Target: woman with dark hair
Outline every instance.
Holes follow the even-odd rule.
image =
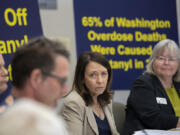
[[[75,75],[72,90],[65,98],[63,107],[62,108],[61,113],[68,125],[69,131],[72,135],[119,135],[116,128],[112,111],[112,91],[110,91],[110,87],[112,79],[112,71],[108,61],[104,56],[99,53],[87,52],[83,52],[79,57],[76,67]]]

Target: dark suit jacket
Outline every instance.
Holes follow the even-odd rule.
[[[126,114],[126,118],[124,127],[122,135],[132,135],[134,131],[142,129],[160,129],[165,130],[173,128],[175,128],[177,124],[178,119],[175,115],[172,105],[161,83],[157,77],[153,75],[145,74],[139,77],[134,83],[129,96],[128,98]],[[173,83],[174,85],[179,95],[180,95],[180,83],[174,82]]]

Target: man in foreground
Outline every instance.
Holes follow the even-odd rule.
[[[17,50],[13,56],[12,61],[12,72],[13,82],[12,80],[13,87],[12,92],[15,98],[29,98],[37,101],[52,107],[56,107],[59,98],[60,98],[66,94],[68,89],[67,88],[67,83],[66,83],[69,71],[69,54],[67,50],[65,48],[62,43],[56,42],[48,39],[44,37],[40,37],[36,39],[32,41],[31,41],[26,45]]]

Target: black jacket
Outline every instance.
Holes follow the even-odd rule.
[[[145,74],[139,77],[134,83],[129,96],[128,99],[127,103],[126,118],[122,135],[132,135],[134,131],[142,129],[160,129],[165,130],[173,128],[175,128],[177,124],[178,119],[175,115],[172,105],[161,83],[157,77],[153,75]],[[179,95],[180,95],[180,83],[174,82],[173,83],[174,85]]]

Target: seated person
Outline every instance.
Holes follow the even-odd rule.
[[[20,99],[12,106],[7,109],[6,113],[0,116],[0,135],[68,135],[68,134],[65,128],[64,129],[65,124],[59,116],[50,108],[38,102],[28,99]]]
[[[154,48],[148,64],[145,73],[136,79],[132,87],[127,103],[127,107],[126,118],[123,133],[123,135],[132,135],[134,131],[142,129],[157,129],[166,130],[178,127],[180,127],[180,54],[178,46],[174,41],[167,39],[159,42]]]
[[[75,75],[73,85],[73,90],[66,96],[64,100],[65,100],[63,105],[61,109],[61,113],[67,123],[69,130],[72,135],[119,135],[116,128],[112,111],[112,91],[111,93],[110,88],[112,77],[112,71],[108,61],[105,57],[98,53],[84,52],[79,57],[76,67]]]
[[[13,77],[12,86],[12,92],[13,96],[17,99],[24,98],[29,98],[47,105],[52,107],[54,108],[58,106],[58,102],[61,97],[62,97],[68,92],[67,81],[68,76],[69,72],[69,53],[64,46],[64,44],[60,42],[57,42],[42,36],[43,37],[38,37],[28,42],[29,43],[20,48],[13,54],[12,61],[12,79]]]
[[[8,106],[13,104],[13,96],[12,98],[11,94],[9,90],[7,90],[8,86],[8,84],[7,86],[8,78],[7,80],[8,72],[5,67],[5,62],[3,58],[2,54],[0,54],[0,113],[3,113],[7,107]]]

